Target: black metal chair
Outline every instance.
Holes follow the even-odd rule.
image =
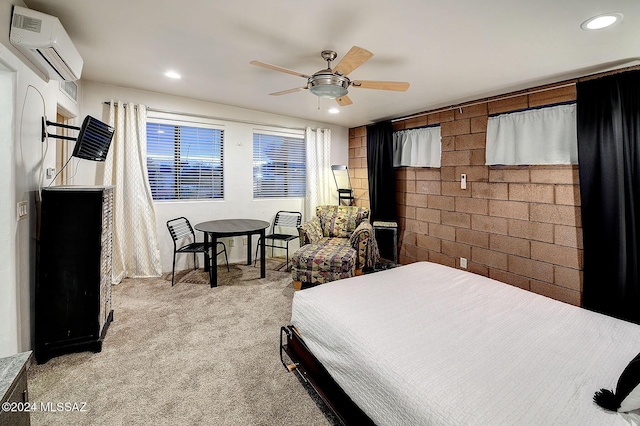
[[[172,286],[174,285],[176,253],[193,253],[194,263],[194,270],[197,270],[197,259],[196,254],[201,253],[205,254],[205,260],[213,253],[213,247],[209,247],[209,253],[206,252],[204,242],[197,242],[194,231],[189,221],[184,217],[180,217],[167,221],[167,227],[173,240],[174,247],[172,273]],[[226,245],[218,240],[217,244],[222,246],[221,250],[216,252],[215,256],[224,253],[228,271],[230,271],[227,256]],[[185,244],[179,247],[178,244]],[[211,269],[209,264],[210,273],[212,273]]]
[[[259,239],[256,249],[256,253],[254,261],[254,267],[257,261],[258,251],[260,244],[265,244],[265,247],[272,247],[272,258],[274,253],[274,248],[286,249],[286,270],[289,271],[289,242],[299,237],[297,227],[301,224],[302,216],[301,212],[287,211],[278,211],[276,214],[272,225],[270,234],[265,235],[264,240]],[[278,231],[283,227],[288,228],[292,228],[295,230],[295,234],[282,233],[276,233],[276,227],[279,227]],[[281,244],[286,243],[286,247]],[[276,245],[276,241],[280,242]],[[271,240],[270,244],[268,240]]]

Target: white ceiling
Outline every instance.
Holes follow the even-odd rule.
[[[25,0],[28,7],[59,17],[84,59],[83,79],[197,99],[350,127],[558,81],[608,69],[637,64],[640,56],[640,0],[634,0],[383,0],[237,0],[231,1],[207,0]],[[372,52],[376,55],[348,76],[353,80],[384,80],[407,81],[412,84],[406,93],[353,88],[348,93],[354,105],[341,107],[338,115],[329,114],[328,109],[336,105],[335,101],[316,97],[306,90],[282,96],[268,96],[273,92],[304,86],[307,82],[303,78],[250,65],[253,59],[309,74],[327,67],[319,52],[328,48],[338,53],[337,62],[354,44]],[[621,22],[605,30],[586,32],[579,27],[584,20],[604,12],[619,12],[625,16]],[[182,80],[170,80],[162,75],[169,68],[183,74]]]

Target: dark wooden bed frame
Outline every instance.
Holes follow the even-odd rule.
[[[297,372],[300,378],[310,385],[321,399],[343,425],[376,425],[373,421],[360,409],[334,380],[321,363],[311,352],[293,326],[285,326],[281,328],[280,345],[280,355],[282,364],[291,372]],[[291,363],[285,362],[284,353],[290,359]]]

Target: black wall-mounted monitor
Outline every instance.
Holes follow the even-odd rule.
[[[80,129],[72,156],[83,159],[95,161],[105,161],[114,133],[114,128],[101,121],[90,116],[86,116]]]

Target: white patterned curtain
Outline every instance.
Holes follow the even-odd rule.
[[[306,192],[304,214],[304,220],[307,221],[314,217],[316,206],[328,204],[331,202],[332,177],[330,159],[331,133],[331,129],[312,129],[308,126],[305,131],[306,149],[306,163],[307,167],[306,184],[307,189]]]
[[[153,201],[147,177],[146,152],[146,119],[147,115],[146,106],[129,103],[125,105],[120,102],[115,103],[111,100],[109,112],[109,124],[115,128],[111,149],[105,161],[104,185],[114,185],[114,230],[113,253],[113,283],[117,285],[124,277],[156,277],[162,274]]]

